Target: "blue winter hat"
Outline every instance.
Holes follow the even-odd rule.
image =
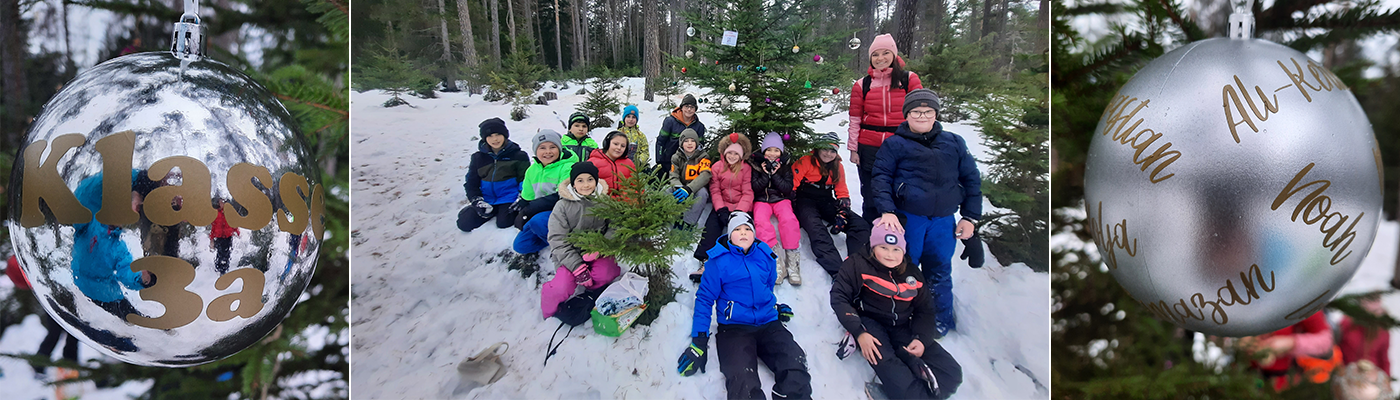
[[[483,140],[488,136],[492,134],[500,134],[504,136],[508,139],[509,137],[509,132],[504,121],[499,118],[491,118],[484,121],[479,124],[480,131],[480,135]]]
[[[637,106],[633,105],[629,105],[623,108],[622,119],[625,119],[629,114],[636,118],[640,119],[639,114],[639,110]]]

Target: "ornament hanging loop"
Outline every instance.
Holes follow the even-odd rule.
[[[188,61],[195,61],[205,56],[205,41],[204,28],[200,23],[197,0],[184,0],[185,9],[178,22],[174,23],[171,51],[177,58]]]
[[[1232,1],[1233,11],[1230,15],[1228,20],[1230,25],[1228,32],[1229,39],[1252,39],[1254,30],[1254,18],[1252,11],[1254,0],[1245,0],[1243,1]]]

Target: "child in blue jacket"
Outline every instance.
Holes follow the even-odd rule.
[[[940,99],[931,91],[921,88],[907,93],[903,109],[906,119],[884,143],[876,155],[873,179],[876,207],[882,215],[876,224],[904,235],[909,244],[907,254],[919,267],[931,288],[937,308],[937,330],[939,337],[956,328],[951,277],[951,261],[955,240],[971,238],[975,230],[975,223],[981,216],[980,174],[963,138],[956,134],[944,131],[936,119]],[[908,220],[902,225],[897,212]]]
[[[509,140],[509,132],[504,121],[499,118],[490,118],[479,125],[481,138],[478,144],[479,151],[472,155],[466,176],[465,190],[470,204],[459,212],[457,224],[462,231],[471,232],[495,216],[497,227],[504,229],[513,225],[518,209],[510,207],[520,195],[525,173],[530,164],[529,157],[517,144]]]
[[[696,296],[691,337],[692,343],[678,360],[678,372],[685,376],[693,375],[697,371],[704,372],[708,357],[709,330],[712,310],[718,310],[718,332],[715,336],[721,371],[725,375],[728,398],[765,399],[756,364],[761,360],[773,373],[776,381],[772,390],[772,399],[811,399],[812,390],[804,352],[781,322],[791,318],[791,307],[777,303],[773,290],[776,279],[776,256],[771,248],[755,239],[756,234],[751,216],[741,211],[730,215],[727,232],[708,253],[709,258]]]

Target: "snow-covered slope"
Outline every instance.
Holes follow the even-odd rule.
[[[523,279],[518,271],[508,271],[497,255],[509,249],[516,229],[496,229],[493,223],[466,234],[455,228],[456,213],[467,204],[462,186],[469,156],[477,147],[478,122],[491,117],[508,118],[510,106],[459,93],[443,93],[439,99],[407,99],[414,107],[382,108],[386,93],[352,93],[353,319],[352,388],[355,398],[448,398],[456,384],[456,364],[493,343],[505,340],[511,347],[502,359],[510,371],[498,382],[467,393],[466,398],[566,398],[570,399],[655,398],[707,399],[724,398],[723,378],[713,355],[707,373],[684,378],[675,371],[677,358],[687,344],[695,286],[682,277],[697,266],[688,255],[676,257],[676,279],[685,289],[651,327],[635,327],[616,339],[594,334],[587,325],[576,328],[545,367],[546,343],[560,322],[540,319],[538,275]],[[953,258],[959,330],[939,341],[962,365],[966,379],[954,399],[1046,398],[1049,392],[1030,377],[1045,384],[1049,379],[1049,278],[1020,264],[1002,267],[989,253],[986,267],[971,270],[962,259]],[[807,354],[816,399],[864,399],[863,382],[873,380],[873,371],[859,356],[837,360],[834,347],[844,334],[829,305],[830,279],[816,263],[803,240],[803,286],[779,286],[778,300],[792,305],[797,316],[787,325]],[[507,121],[513,140],[528,148],[530,134],[543,127],[563,131],[561,122],[582,99],[574,85],[547,106],[530,106],[531,117],[521,122]],[[626,79],[642,112],[640,128],[653,139],[668,111],[657,111],[657,103],[640,101],[642,79]],[[977,158],[989,158],[974,126],[950,123],[945,129],[963,135]],[[845,133],[843,112],[816,123],[816,130]],[[860,202],[855,168],[846,164],[856,209]],[[715,128],[716,115],[700,112],[701,120]],[[772,384],[772,374],[760,367],[765,386]],[[591,134],[600,139],[608,129],[599,129]]]

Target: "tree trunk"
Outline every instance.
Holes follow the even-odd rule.
[[[444,70],[444,79],[445,83],[444,91],[453,92],[458,91],[455,80],[455,75],[452,71],[455,61],[450,48],[450,35],[446,19],[445,0],[437,0],[439,15],[440,28],[442,43],[444,49],[443,58],[446,62]]]
[[[643,68],[646,79],[644,99],[649,102],[654,101],[654,87],[659,84],[660,72],[659,19],[656,1],[648,0],[643,0],[643,28],[645,32],[643,55]]]
[[[866,29],[865,34],[859,37],[863,42],[863,46],[868,46],[875,36],[879,33],[875,18],[880,2],[876,0],[866,0],[867,11],[864,15]],[[864,67],[870,65],[868,47],[863,47],[856,50],[859,55],[855,58],[859,62],[856,67],[856,71],[866,71]]]
[[[906,53],[910,52],[913,48],[913,38],[915,31],[915,27],[918,17],[918,0],[897,0],[895,14],[894,12],[896,30],[894,37],[897,47]]]
[[[19,30],[21,19],[19,0],[0,0],[0,64],[3,64],[3,85],[0,85],[4,92],[0,117],[0,135],[9,149],[17,149],[25,132],[27,104],[28,100],[27,82],[23,64],[26,57],[26,46],[23,33]]]
[[[983,8],[981,32],[979,38],[989,35],[995,29],[995,19],[993,11],[993,6],[997,0],[983,0]]]
[[[514,54],[519,51],[518,44],[517,45],[518,40],[516,28],[516,16],[514,10],[513,4],[516,0],[506,0],[507,4],[507,12],[508,16],[507,21],[507,25],[510,37],[511,52]]]
[[[500,65],[501,54],[500,35],[499,0],[490,0],[490,11],[492,26],[492,40],[491,40],[493,55],[492,63],[496,66]],[[511,38],[512,42],[515,38]]]
[[[1035,52],[1039,54],[1045,53],[1049,45],[1049,39],[1048,35],[1049,29],[1049,11],[1048,0],[1040,0],[1040,5],[1037,17],[1037,31],[1035,35],[1036,39]]]
[[[562,61],[562,56],[561,33],[560,35],[561,26],[559,18],[559,0],[554,0],[555,35],[556,59],[556,69],[563,72]]]
[[[469,68],[474,68],[477,64],[477,56],[468,5],[469,0],[457,0],[459,21],[464,43],[463,59],[463,65]]]

